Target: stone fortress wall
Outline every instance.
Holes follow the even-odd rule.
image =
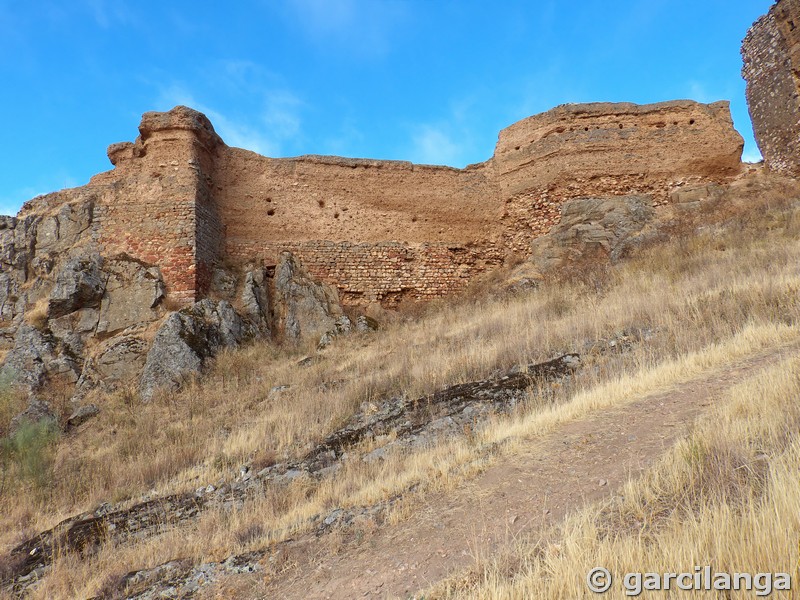
[[[766,164],[772,171],[792,175],[800,174],[800,0],[779,0],[767,14],[758,19],[748,33],[742,45],[743,67],[742,73],[747,83],[746,94],[756,139]]]
[[[404,299],[421,300],[436,298],[462,289],[476,276],[514,257],[525,258],[532,242],[559,221],[559,203],[575,197],[651,193],[657,205],[665,203],[672,192],[693,184],[723,183],[738,174],[743,141],[733,127],[727,103],[701,104],[687,100],[649,105],[607,104],[565,105],[519,122],[501,131],[495,152],[488,161],[462,169],[388,161],[315,156],[270,158],[225,145],[204,115],[186,107],[143,115],[136,142],[111,145],[108,155],[115,169],[95,176],[86,187],[59,192],[59,203],[72,196],[94,196],[95,236],[104,255],[123,254],[161,268],[169,298],[184,304],[209,295],[214,267],[273,266],[282,250],[295,252],[313,276],[336,286],[345,304],[365,305],[377,301],[389,307]],[[28,203],[21,213],[39,210],[54,198],[44,197]]]

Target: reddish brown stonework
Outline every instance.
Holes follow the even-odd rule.
[[[768,13],[755,22],[743,42],[742,53],[744,64],[742,73],[747,82],[746,94],[756,140],[766,164],[770,170],[787,174],[800,174],[800,0],[779,0]]]
[[[114,170],[95,176],[87,186],[59,193],[62,203],[72,196],[91,194],[95,199],[95,239],[104,254],[124,253],[161,268],[169,297],[178,302],[192,302],[208,293],[214,265],[273,264],[284,249],[296,253],[311,274],[337,287],[346,304],[366,304],[377,301],[390,306],[404,299],[427,300],[461,290],[476,276],[514,256],[528,255],[531,241],[557,223],[561,201],[580,196],[650,192],[661,202],[683,184],[731,179],[739,171],[742,141],[732,126],[727,103],[704,104],[684,101],[644,106],[625,104],[566,105],[517,123],[501,132],[493,159],[461,169],[387,161],[310,156],[277,160],[225,145],[204,115],[185,107],[144,115],[136,142],[111,145],[108,151]],[[23,211],[36,211],[55,201],[54,195],[27,204]]]

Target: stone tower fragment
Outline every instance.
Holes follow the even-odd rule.
[[[744,64],[742,73],[747,83],[746,95],[756,140],[768,168],[776,172],[795,175],[800,173],[800,0],[779,0],[768,13],[756,21],[745,37],[742,48]]]

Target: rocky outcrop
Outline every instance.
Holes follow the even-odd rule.
[[[241,298],[242,314],[254,324],[262,336],[269,337],[271,333],[269,293],[269,283],[263,269],[257,269],[246,272]]]
[[[35,397],[31,397],[25,410],[20,413],[11,419],[8,429],[9,436],[13,436],[25,423],[36,424],[44,422],[54,427],[57,425],[57,417],[49,403],[40,399]]]
[[[158,268],[144,264],[125,255],[121,255],[106,261],[104,272],[106,276],[105,293],[101,301],[96,332],[104,336],[113,335],[132,327],[140,327],[155,320],[160,316],[156,309],[165,296],[165,287]]]
[[[776,172],[791,175],[800,174],[800,0],[781,0],[774,4],[768,13],[757,20],[745,37],[742,47],[743,65],[742,74],[747,83],[746,95],[755,137],[764,160],[769,169]]]
[[[572,262],[589,259],[600,259],[615,262],[623,256],[626,250],[636,243],[643,231],[655,216],[651,197],[645,195],[604,198],[586,198],[567,201],[562,205],[560,222],[549,234],[536,239],[532,244],[530,260],[541,272],[565,266]]]
[[[112,391],[120,385],[139,378],[144,367],[149,345],[147,341],[135,335],[120,335],[100,342],[91,355],[85,358],[81,375],[76,385],[73,401],[77,402],[81,400],[92,390],[98,388],[104,391]]]
[[[140,383],[140,392],[143,399],[150,400],[158,390],[175,391],[188,379],[200,372],[206,359],[215,355],[222,349],[236,347],[255,333],[237,313],[227,301],[216,302],[206,299],[187,308],[169,315],[159,329],[147,356]]]
[[[567,382],[580,363],[578,354],[567,354],[548,361],[514,369],[495,378],[451,386],[421,398],[386,398],[358,413],[342,428],[332,433],[298,462],[278,463],[253,474],[246,467],[239,481],[206,485],[191,493],[176,494],[147,500],[118,510],[105,504],[94,511],[76,515],[18,545],[5,557],[0,556],[0,563],[13,566],[5,573],[0,572],[0,589],[7,589],[19,594],[44,574],[58,551],[70,550],[79,556],[88,554],[102,542],[121,541],[132,536],[141,539],[162,532],[165,522],[175,525],[193,520],[208,509],[231,510],[240,509],[249,498],[264,494],[265,486],[283,486],[301,476],[313,477],[312,482],[324,480],[341,468],[346,456],[352,459],[359,443],[368,438],[385,438],[392,441],[380,448],[384,454],[404,446],[420,446],[430,444],[433,438],[462,435],[500,413],[508,413],[543,381]],[[161,576],[149,577],[147,570],[122,577],[115,592],[128,597],[143,585],[154,586]],[[336,516],[318,516],[312,519],[321,533],[343,516],[339,510]],[[381,459],[381,455],[374,451],[360,458],[367,462]],[[159,569],[158,575],[168,576],[167,569]],[[191,574],[191,567],[184,564],[186,573]]]
[[[50,295],[48,305],[48,318],[58,318],[71,313],[79,309],[98,307],[105,291],[105,279],[101,271],[102,261],[98,254],[70,258],[63,264],[56,276],[54,287]]]
[[[277,325],[277,330],[282,339],[293,344],[304,338],[318,338],[329,331],[336,330],[336,320],[343,314],[336,289],[313,279],[295,257],[287,252],[282,254],[275,270],[274,283],[274,301]]]
[[[94,404],[88,404],[79,407],[69,416],[66,422],[66,430],[69,431],[78,427],[85,423],[96,416],[100,413],[100,408]]]
[[[53,335],[24,323],[16,330],[15,344],[4,360],[0,372],[3,378],[31,392],[37,391],[48,381],[56,381],[75,383],[80,375],[80,363]]]
[[[251,266],[245,273],[217,269],[214,288],[229,299],[217,301],[204,299],[179,312],[170,314],[163,302],[167,291],[159,268],[123,253],[104,257],[92,239],[93,202],[57,207],[57,199],[45,197],[36,201],[41,214],[31,212],[25,218],[0,218],[0,317],[0,350],[6,353],[0,368],[7,379],[33,393],[55,382],[75,386],[73,400],[77,405],[94,387],[109,391],[121,384],[139,378],[143,397],[150,398],[158,388],[174,389],[183,379],[201,370],[206,360],[225,348],[235,347],[256,336],[269,337],[273,330],[281,332],[280,338],[293,343],[329,331],[343,314],[334,289],[311,278],[296,258],[287,253],[273,278],[264,268]],[[148,331],[162,320],[151,347]],[[56,203],[55,213],[49,203]]]

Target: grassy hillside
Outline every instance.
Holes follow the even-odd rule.
[[[88,597],[123,573],[184,557],[200,562],[259,548],[309,529],[309,518],[337,507],[368,506],[402,495],[388,518],[399,523],[413,513],[416,495],[453,486],[561,424],[687,380],[703,370],[730,363],[761,349],[800,340],[800,206],[790,185],[740,187],[701,212],[675,216],[665,241],[643,249],[618,266],[579,265],[525,294],[501,293],[492,281],[462,299],[434,304],[370,334],[342,338],[310,361],[300,361],[310,349],[287,352],[263,343],[221,356],[204,379],[191,383],[181,392],[143,404],[132,390],[95,399],[104,411],[77,433],[57,437],[46,431],[28,433],[27,449],[16,451],[11,439],[5,443],[0,481],[0,549],[4,550],[69,516],[107,501],[119,505],[235,479],[244,464],[255,470],[279,461],[299,458],[359,409],[392,395],[415,398],[452,384],[488,378],[502,370],[574,351],[582,354],[582,367],[567,384],[534,389],[513,415],[478,424],[429,448],[388,453],[384,461],[349,460],[335,476],[318,482],[301,477],[283,491],[249,499],[239,511],[211,510],[191,523],[149,538],[105,546],[88,560],[65,554],[32,595],[37,598]],[[792,566],[786,547],[796,548],[800,501],[796,484],[800,458],[797,359],[792,359],[736,388],[690,435],[641,478],[627,485],[623,502],[595,505],[572,517],[540,543],[525,542],[432,590],[435,596],[574,598],[584,594],[578,574],[599,563],[617,572],[665,567],[706,558],[721,568],[746,570],[752,565]],[[390,440],[375,438],[352,450],[356,457]],[[20,400],[7,393],[0,403],[8,415]],[[33,466],[20,458],[36,455]]]

